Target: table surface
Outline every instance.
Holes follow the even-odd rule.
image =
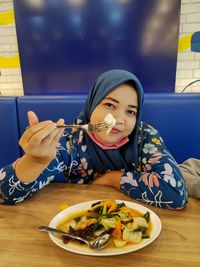
[[[141,204],[153,210],[158,215],[162,222],[162,231],[158,238],[153,242],[147,246],[137,251],[121,255],[104,257],[88,256],[72,253],[57,246],[52,242],[47,233],[36,230],[39,225],[47,225],[55,215],[61,211],[61,204],[73,205],[78,203],[87,201],[107,198],[134,201],[120,192],[110,187],[94,185],[75,185],[59,183],[52,183],[44,188],[32,198],[21,203],[15,206],[0,205],[0,267],[38,267],[51,266],[55,267],[68,266],[72,267],[76,266],[87,267],[92,266],[99,267],[106,266],[113,267],[120,266],[156,267],[160,266],[181,267],[200,266],[200,200],[191,198],[186,208],[180,211],[166,210]]]

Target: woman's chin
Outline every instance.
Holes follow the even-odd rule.
[[[121,139],[122,138],[117,138],[117,136],[114,136],[110,134],[100,137],[98,137],[99,141],[104,144],[110,146],[108,145],[112,145],[119,142]]]

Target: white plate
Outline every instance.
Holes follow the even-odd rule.
[[[72,252],[84,255],[99,256],[107,256],[124,254],[138,250],[148,245],[154,241],[158,236],[160,234],[161,228],[162,227],[161,222],[159,218],[154,212],[147,208],[141,205],[132,202],[120,200],[116,200],[118,204],[119,203],[124,202],[126,206],[127,206],[136,210],[142,213],[144,213],[148,211],[150,212],[150,216],[152,223],[152,229],[151,233],[150,238],[146,239],[143,239],[141,243],[134,245],[129,245],[122,248],[106,248],[102,250],[98,251],[92,250],[86,246],[77,245],[72,243],[64,244],[63,241],[51,233],[49,233],[50,237],[55,244],[62,248],[71,252]],[[64,219],[69,215],[72,213],[74,213],[85,210],[90,208],[92,204],[97,202],[101,200],[94,200],[96,201],[92,201],[80,203],[70,207],[64,210],[55,216],[51,221],[49,225],[51,227],[56,228],[60,223]]]

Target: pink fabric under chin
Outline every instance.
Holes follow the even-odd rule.
[[[128,142],[129,140],[129,138],[127,137],[125,137],[118,142],[116,143],[110,144],[102,143],[102,141],[98,138],[96,137],[94,133],[88,132],[87,133],[92,140],[100,147],[103,149],[107,150],[112,149],[117,149]]]

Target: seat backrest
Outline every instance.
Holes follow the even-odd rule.
[[[143,116],[142,115],[143,120],[153,125],[160,133],[167,147],[178,163],[181,163],[185,160],[190,157],[194,157],[200,159],[200,94],[145,94],[145,99],[144,103]]]
[[[56,121],[60,118],[64,118],[66,123],[71,124],[76,116],[78,116],[83,106],[86,95],[60,95],[54,96],[26,96],[18,97],[17,101],[18,105],[19,127],[20,135],[22,134],[28,125],[27,114],[29,110],[35,111],[40,120],[51,120]]]
[[[0,168],[11,163],[17,159],[20,155],[20,150],[18,144],[19,137],[18,130],[17,109],[16,102],[16,98],[14,97],[5,97],[1,96],[0,99],[0,151]]]
[[[26,96],[18,97],[17,101],[18,105],[19,129],[20,137],[28,125],[27,112],[30,110],[35,111],[38,116],[40,121],[45,120],[51,120],[56,121],[60,118],[64,118],[66,123],[71,124],[76,116],[78,116],[83,106],[86,95],[72,95],[74,96],[67,95],[63,96],[64,95],[55,96]],[[64,182],[65,178],[63,174],[59,174],[61,175],[57,175],[54,181],[57,182]]]
[[[179,164],[189,157],[193,157],[200,158],[200,144],[199,140],[200,134],[200,94],[171,94],[161,93],[159,94],[145,94],[144,106],[142,119],[155,127],[160,133],[167,147]],[[79,114],[83,106],[86,96],[87,95],[69,95],[61,96],[24,96],[17,99],[18,104],[19,124],[20,134],[22,134],[28,124],[27,117],[27,110],[34,110],[38,115],[40,120],[51,119],[55,121],[61,117],[63,117],[67,123],[72,123],[74,118]]]

